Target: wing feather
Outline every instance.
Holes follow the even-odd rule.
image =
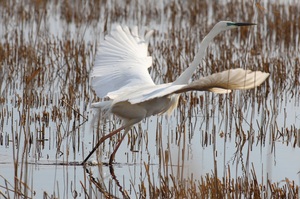
[[[218,73],[213,74],[209,76],[204,77],[189,84],[177,90],[175,93],[179,93],[193,90],[204,91],[209,91],[217,93],[224,93],[231,92],[231,90],[244,90],[254,88],[262,84],[266,79],[269,75],[269,73],[258,71],[245,70],[241,68],[237,68],[239,69],[234,69],[228,70]]]
[[[123,27],[117,25],[113,30],[109,36],[108,34],[100,44],[96,56],[93,70],[91,74],[92,80],[92,86],[98,96],[103,97],[107,96],[112,99],[116,98],[118,94],[123,93],[122,90],[138,85],[155,85],[149,74],[148,69],[152,64],[152,57],[147,55],[148,51],[148,43],[142,38],[138,37],[138,33],[137,28],[133,28],[132,33],[127,26]]]
[[[183,84],[179,85],[172,83],[158,85],[142,86],[133,88],[123,93],[122,97],[117,99],[114,103],[121,101],[128,101],[133,104],[139,103],[153,99],[168,96],[174,94],[178,94],[183,92],[194,91],[208,91],[221,94],[224,93],[229,93],[233,90],[244,90],[254,88],[262,84],[266,79],[269,75],[269,73],[258,71],[245,70],[241,68],[228,70],[210,75],[199,79],[189,84]]]

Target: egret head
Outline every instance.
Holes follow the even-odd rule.
[[[243,23],[228,21],[222,21],[218,22],[215,26],[217,28],[221,30],[228,30],[240,27],[241,26],[248,26],[257,25],[254,23],[249,23],[241,22]]]

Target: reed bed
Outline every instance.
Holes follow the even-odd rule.
[[[0,92],[0,166],[7,170],[7,174],[0,168],[0,196],[4,198],[68,198],[72,197],[101,198],[125,197],[140,198],[291,198],[299,197],[299,183],[286,177],[275,182],[264,171],[262,176],[252,162],[254,148],[264,149],[270,146],[270,152],[276,157],[276,149],[298,150],[300,145],[299,110],[300,71],[299,66],[299,38],[300,8],[296,1],[289,4],[274,2],[245,2],[237,0],[214,3],[210,1],[127,1],[103,1],[99,0],[70,2],[63,0],[51,1],[29,0],[23,1],[9,0],[0,2],[0,19],[2,26],[0,30]],[[150,43],[149,52],[153,57],[153,66],[149,71],[156,83],[169,82],[174,81],[191,62],[199,47],[201,40],[213,25],[221,20],[256,22],[258,26],[226,32],[215,39],[210,46],[205,57],[193,79],[227,69],[240,67],[248,69],[269,72],[270,76],[266,83],[257,89],[224,95],[216,95],[209,93],[188,93],[181,96],[178,108],[168,121],[173,125],[169,126],[163,116],[148,119],[133,128],[126,140],[126,163],[108,167],[102,157],[109,156],[118,138],[113,138],[100,147],[98,154],[99,165],[83,168],[74,165],[81,161],[102,134],[118,127],[120,121],[112,116],[109,120],[95,120],[95,125],[91,129],[92,113],[90,103],[99,100],[91,89],[89,74],[92,69],[97,44],[110,29],[114,23],[136,25],[143,31],[148,28],[156,29]],[[210,170],[199,177],[192,173],[186,174],[185,167],[192,156],[188,146],[195,142],[203,150],[210,147],[213,151],[210,160],[214,163]],[[54,179],[52,190],[35,184],[37,170],[45,165],[56,172],[62,171],[65,180]],[[235,148],[235,155],[228,164],[223,165],[219,158],[223,153],[232,144]],[[128,167],[133,170],[129,179],[119,172]],[[155,145],[149,142],[155,135]],[[217,148],[221,141],[224,150]],[[199,140],[194,141],[198,134]]]

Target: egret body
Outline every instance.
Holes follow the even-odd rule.
[[[140,37],[136,27],[131,30],[127,27],[116,26],[110,34],[106,36],[104,41],[100,43],[91,75],[92,79],[92,86],[96,93],[101,98],[105,97],[109,100],[91,104],[93,107],[110,114],[114,114],[123,120],[122,126],[114,131],[102,137],[97,144],[83,162],[85,163],[102,142],[124,129],[125,131],[110,157],[109,164],[111,164],[118,149],[122,141],[133,125],[150,116],[167,112],[170,113],[177,106],[180,93],[194,90],[199,91],[208,91],[216,93],[227,93],[233,90],[241,90],[255,88],[265,81],[269,74],[259,71],[253,71],[241,69],[232,69],[210,75],[190,83],[189,81],[203,58],[208,45],[211,40],[222,31],[233,29],[242,26],[256,25],[252,23],[238,23],[227,21],[221,21],[216,24],[209,33],[201,42],[200,48],[189,67],[181,74],[177,80],[171,83],[156,85],[153,81],[149,74],[148,69],[152,64],[152,57],[148,55],[148,41],[152,31],[148,32],[144,37]]]

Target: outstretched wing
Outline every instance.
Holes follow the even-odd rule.
[[[143,87],[139,88],[134,88],[120,99],[116,100],[116,102],[123,101],[128,101],[133,104],[139,103],[153,99],[162,97],[174,94],[178,94],[183,92],[194,91],[208,91],[216,93],[228,93],[232,90],[243,90],[255,88],[263,83],[269,75],[269,73],[258,71],[245,70],[240,68],[236,69],[232,69],[210,75],[199,79],[189,84],[178,85],[173,83],[164,84],[152,86]]]
[[[204,91],[210,91],[216,93],[227,93],[232,91],[230,90],[243,90],[255,88],[263,83],[269,75],[269,73],[258,71],[245,70],[241,68],[237,68],[239,69],[234,69],[228,70],[210,75],[202,78],[191,83],[177,90],[175,93],[179,93],[193,90]]]
[[[137,28],[133,28],[131,32],[127,26],[123,27],[118,25],[112,30],[111,34],[106,36],[104,41],[100,43],[96,56],[93,70],[91,74],[92,80],[92,86],[96,93],[100,97],[109,97],[112,99],[116,98],[124,89],[140,85],[155,85],[149,74],[148,69],[152,64],[152,57],[147,55],[148,51],[148,42],[138,36]],[[147,33],[146,37],[150,37]]]

